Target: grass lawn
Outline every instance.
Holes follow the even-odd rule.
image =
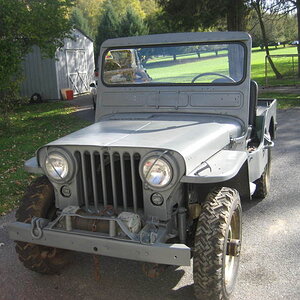
[[[284,78],[280,80],[277,80],[272,72],[270,65],[268,65],[268,76],[269,78],[268,85],[274,86],[281,85],[291,85],[295,84],[292,74],[292,58],[288,57],[284,58],[273,58],[273,61],[278,70],[284,75]],[[265,51],[258,48],[254,48],[252,52],[251,70],[252,78],[260,85],[265,85],[265,55],[266,57]],[[279,48],[275,49],[274,47],[270,48],[270,55],[282,55],[297,54],[297,48],[292,46],[288,46],[284,48],[280,46]],[[294,66],[297,71],[297,61],[295,58],[295,64]],[[295,83],[300,84],[299,78]]]
[[[0,215],[16,207],[18,200],[24,192],[25,188],[34,177],[33,175],[28,173],[23,170],[24,161],[34,156],[36,150],[41,146],[60,137],[77,130],[89,124],[88,122],[81,120],[71,114],[75,109],[62,102],[54,102],[52,103],[47,103],[23,106],[15,110],[9,117],[10,120],[9,129],[5,130],[3,125],[3,120],[0,115]]]
[[[280,109],[286,109],[294,107],[300,107],[300,95],[294,94],[285,93],[273,92],[263,92],[259,93],[259,98],[266,98],[277,99],[277,108]]]
[[[174,83],[178,82],[185,83],[191,83],[191,79],[198,75],[199,75],[199,70],[202,70],[201,73],[209,72],[211,68],[211,64],[214,62],[215,66],[213,71],[219,73],[225,73],[228,69],[228,64],[225,57],[215,57],[217,58],[212,58],[208,60],[197,60],[193,62],[186,63],[178,65],[179,64],[174,64],[167,67],[159,67],[147,69],[148,74],[157,82],[170,82]],[[209,81],[221,77],[215,76],[211,78],[207,76],[204,78]],[[179,76],[181,78],[178,80]]]
[[[199,61],[195,53],[183,54],[177,56],[177,60],[176,64],[171,56],[157,57],[146,64],[147,73],[157,82],[174,82],[190,83],[192,78],[201,73],[211,72],[215,72],[224,74],[228,74],[229,71],[227,55],[220,55],[222,54],[226,54],[225,51],[221,51],[217,57],[213,52],[204,53]],[[282,80],[277,80],[268,64],[268,85],[272,86],[283,85],[289,85],[300,84],[300,79],[295,80],[294,75],[297,69],[297,60],[295,57],[294,69],[293,71],[292,58],[290,57],[285,57],[283,58],[273,58],[273,61],[279,72],[284,76]],[[261,86],[265,85],[265,51],[258,48],[253,48],[252,51],[251,71],[252,77]],[[280,48],[270,47],[270,55],[282,55],[297,54],[297,48],[292,46],[286,46],[284,49],[281,45]],[[205,79],[209,82],[219,77]]]

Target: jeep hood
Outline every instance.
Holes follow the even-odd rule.
[[[230,143],[230,137],[234,138],[242,135],[242,128],[241,124],[237,119],[230,117],[206,115],[199,116],[181,115],[144,115],[139,118],[119,115],[115,115],[57,140],[46,146],[73,146],[77,145],[84,146],[115,147],[126,147],[154,149],[166,149],[176,151],[184,158],[186,165],[186,174],[190,173],[194,168]]]

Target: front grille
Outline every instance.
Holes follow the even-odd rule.
[[[132,211],[137,212],[138,209],[143,209],[143,205],[142,182],[139,175],[139,163],[141,157],[139,153],[132,153],[117,151],[85,151],[75,151],[75,157],[78,167],[77,178],[77,182],[79,201],[84,204],[87,210],[94,208],[98,210],[109,205],[113,206],[115,210]]]

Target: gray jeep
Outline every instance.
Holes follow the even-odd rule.
[[[94,124],[48,144],[38,150],[35,157],[24,163],[27,172],[44,174],[30,185],[16,214],[17,221],[9,225],[10,238],[17,241],[16,250],[25,267],[41,273],[57,273],[65,263],[68,250],[141,261],[157,264],[185,266],[193,265],[195,294],[198,299],[228,299],[233,290],[239,265],[242,236],[242,215],[240,199],[264,198],[269,191],[271,155],[276,126],[276,100],[257,100],[257,83],[250,79],[251,38],[248,34],[240,32],[224,32],[220,33],[183,33],[123,38],[108,40],[102,44],[99,67],[101,71],[97,89],[97,106]]]

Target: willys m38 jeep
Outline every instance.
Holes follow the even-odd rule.
[[[250,79],[251,38],[248,34],[240,32],[224,32],[220,33],[184,33],[122,38],[108,40],[102,44],[99,63],[100,77],[97,89],[97,106],[94,124],[48,144],[38,150],[35,157],[24,163],[28,172],[43,174],[28,189],[16,214],[17,221],[9,225],[9,236],[17,241],[16,250],[25,267],[41,273],[56,273],[64,264],[64,254],[69,250],[129,259],[158,264],[188,266],[192,258],[195,294],[198,299],[228,299],[233,290],[236,279],[240,257],[242,237],[242,215],[240,199],[264,198],[269,190],[271,154],[276,126],[276,100],[257,100],[257,84]]]

